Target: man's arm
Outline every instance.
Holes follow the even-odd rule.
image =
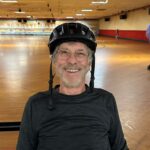
[[[112,112],[110,112],[112,116],[111,125],[109,133],[109,137],[111,148],[113,150],[129,150],[125,139],[124,136],[120,120],[117,107],[115,99],[113,95],[112,94],[111,100],[111,104],[109,104],[109,110]]]
[[[20,131],[18,141],[16,150],[36,150],[37,146],[37,137],[35,133],[33,118],[31,100],[30,98],[26,105],[24,111],[21,123]]]

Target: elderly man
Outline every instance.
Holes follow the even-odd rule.
[[[49,44],[50,53],[52,56],[52,60],[50,68],[50,86],[49,91],[38,93],[31,97],[26,105],[23,116],[20,131],[17,147],[17,150],[128,150],[128,148],[123,133],[119,117],[115,100],[112,94],[104,90],[94,88],[94,78],[95,56],[96,45],[94,33],[86,26],[80,23],[64,23],[55,28],[51,34]],[[60,79],[60,84],[53,88],[53,84],[52,61],[55,68],[55,73]],[[91,71],[91,80],[89,86],[85,83],[85,76],[90,69]]]

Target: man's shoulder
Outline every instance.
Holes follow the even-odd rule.
[[[46,90],[48,91],[42,91],[35,93],[30,97],[34,98],[37,98],[46,97],[50,95],[50,91]]]
[[[38,92],[29,97],[29,103],[33,103],[31,104],[35,103],[33,104],[37,103],[40,104],[38,103],[43,103],[49,100],[50,96],[50,92],[48,91],[40,91],[42,92]]]
[[[100,102],[104,104],[107,108],[112,109],[113,108],[112,105],[113,107],[116,102],[114,95],[110,92],[106,90],[98,88],[95,88],[94,90],[97,94],[97,98],[99,101]]]
[[[94,88],[94,92],[100,94],[100,95],[113,96],[113,94],[111,92],[101,88]]]

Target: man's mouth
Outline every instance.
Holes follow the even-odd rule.
[[[65,68],[65,71],[71,73],[75,73],[80,71],[82,69],[76,68]]]

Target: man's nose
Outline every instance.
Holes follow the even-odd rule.
[[[67,60],[69,63],[74,64],[78,61],[77,60],[76,57],[74,53],[70,53],[70,55]]]

